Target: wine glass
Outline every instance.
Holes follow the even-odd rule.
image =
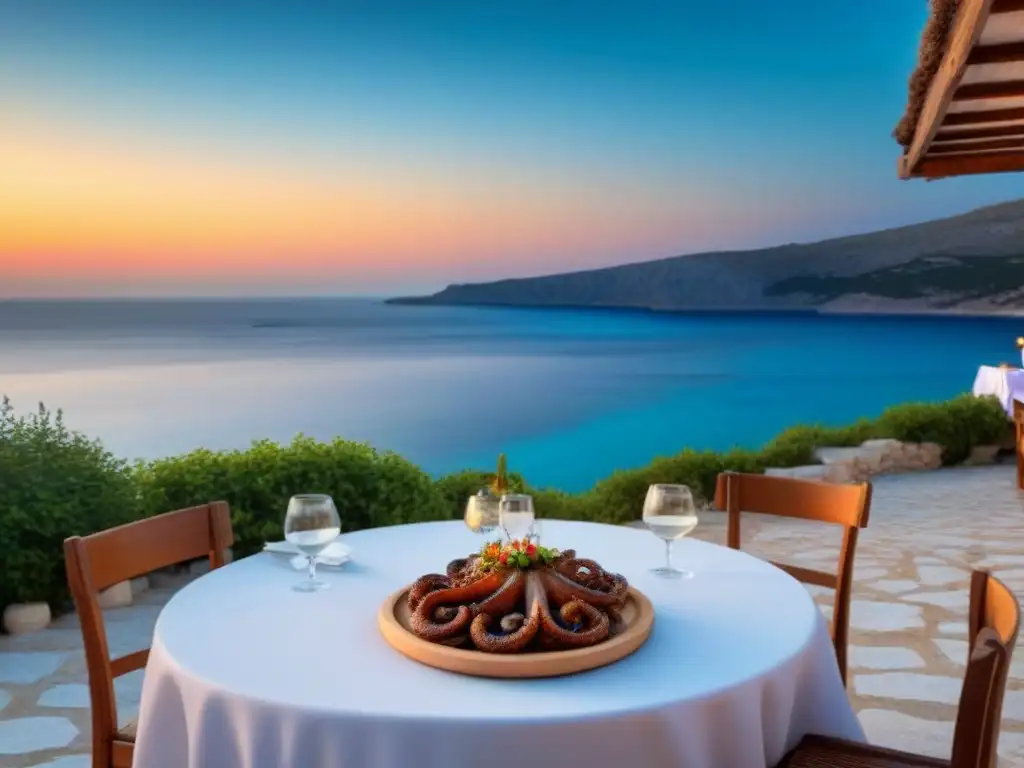
[[[289,501],[284,527],[285,539],[308,558],[308,579],[294,586],[295,591],[306,592],[313,592],[328,588],[329,583],[316,580],[316,557],[340,535],[340,518],[331,496],[319,494],[303,494],[294,496]]]
[[[488,489],[483,489],[468,499],[464,515],[464,522],[471,531],[485,536],[499,527],[499,517],[498,500],[492,495]]]
[[[533,521],[528,537],[529,541],[535,545],[540,546],[542,538],[542,521],[538,518]]]
[[[666,560],[664,566],[652,569],[652,573],[665,578],[686,579],[694,577],[693,571],[676,569],[672,564],[671,552],[672,544],[692,531],[698,523],[696,508],[690,489],[684,485],[654,484],[649,487],[643,510],[643,521],[652,532],[666,542]]]
[[[528,537],[534,524],[535,517],[532,497],[525,494],[509,494],[502,497],[499,504],[499,523],[506,536],[510,540],[520,540]]]

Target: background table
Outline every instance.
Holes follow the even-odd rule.
[[[1024,370],[1018,369],[1003,369],[992,366],[980,366],[978,370],[972,391],[975,396],[993,395],[997,397],[1009,417],[1013,417],[1013,402],[1015,398],[1024,401]]]
[[[459,676],[420,665],[396,653],[380,636],[375,618],[381,602],[397,588],[478,548],[483,542],[455,521],[375,529],[346,535],[355,559],[341,569],[320,571],[332,588],[314,595],[290,590],[303,576],[279,556],[261,553],[209,574],[186,586],[166,605],[157,622],[143,690],[135,763],[146,768],[281,768],[430,768],[582,765],[707,768],[756,768],[774,763],[807,732],[864,739],[839,677],[826,623],[804,587],[781,570],[741,552],[689,539],[676,544],[675,561],[697,572],[693,580],[669,582],[647,573],[664,559],[664,545],[647,531],[585,523],[543,521],[544,544],[577,551],[624,575],[653,601],[656,615],[652,636],[638,652],[612,666],[565,678],[503,681]]]

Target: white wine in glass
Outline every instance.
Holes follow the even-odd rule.
[[[526,539],[533,529],[535,517],[532,497],[525,494],[507,494],[501,497],[499,505],[499,523],[509,541]]]
[[[295,591],[313,592],[328,588],[329,584],[316,579],[316,558],[324,549],[337,539],[341,531],[339,514],[330,496],[318,494],[295,495],[290,499],[284,526],[285,539],[308,558],[308,579],[294,586]]]
[[[696,508],[690,489],[684,485],[655,484],[650,486],[644,503],[643,520],[650,531],[666,542],[666,558],[665,565],[652,569],[653,573],[665,578],[686,579],[694,577],[692,571],[675,568],[672,563],[672,543],[690,533],[698,523]]]

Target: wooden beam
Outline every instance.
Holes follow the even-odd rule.
[[[1002,122],[1018,120],[1024,120],[1024,107],[989,110],[951,113],[947,114],[943,122],[942,127],[994,122]]]
[[[934,137],[932,146],[951,141],[976,139],[1003,138],[1011,136],[1024,135],[1024,124],[998,126],[983,128],[948,130],[944,129],[948,123],[948,119],[944,123],[941,130]]]
[[[933,143],[929,149],[927,157],[938,155],[953,155],[979,151],[998,150],[1024,150],[1024,136],[1020,137],[976,142],[966,144],[962,143],[942,144]]]
[[[1024,42],[1015,42],[1006,44],[975,46],[968,57],[967,66],[977,65],[1007,63],[1024,61]]]
[[[960,101],[984,99],[1010,98],[1024,96],[1024,80],[1009,80],[993,82],[975,83],[959,86],[953,96],[953,100]]]
[[[994,14],[1015,12],[1020,11],[1024,11],[1024,0],[994,0],[990,12]]]
[[[953,155],[924,158],[913,170],[913,176],[923,178],[939,178],[955,176],[1009,172],[1018,172],[1024,170],[1024,152],[998,152],[989,154],[969,155]]]
[[[939,127],[963,75],[971,49],[976,44],[987,19],[993,0],[962,0],[953,23],[945,56],[928,90],[912,141],[906,152],[905,170],[913,175]]]

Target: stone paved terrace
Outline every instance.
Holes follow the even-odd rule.
[[[870,739],[875,743],[948,758],[957,701],[966,658],[966,620],[969,568],[989,567],[1020,595],[1024,595],[1024,497],[1016,491],[1013,467],[1005,465],[877,477],[870,526],[862,535],[857,555],[852,613],[850,694]],[[87,768],[89,717],[85,667],[76,617],[64,616],[43,632],[19,637],[0,637],[0,765],[12,767]],[[744,520],[744,546],[752,553],[782,561],[834,570],[840,532],[827,526],[750,516]],[[116,655],[147,646],[159,609],[187,577],[159,580],[130,607],[106,612],[112,653]],[[1024,766],[1024,647],[1013,664],[1005,702],[1000,767]],[[134,716],[140,698],[141,672],[118,680],[117,693],[122,720]],[[694,535],[721,543],[724,539],[724,514],[710,514]],[[826,613],[830,611],[831,592],[815,594]]]

